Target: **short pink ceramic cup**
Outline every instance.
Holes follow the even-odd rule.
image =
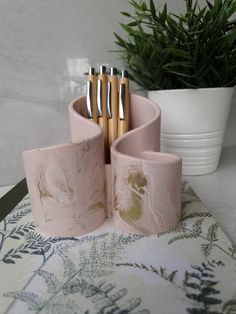
[[[178,156],[159,152],[160,146],[160,109],[151,101],[146,98],[135,95],[131,95],[130,120],[131,130],[114,142],[111,148],[112,171],[113,217],[115,225],[122,230],[134,233],[143,234],[158,234],[169,230],[177,225],[181,216],[181,190],[182,168],[182,160]]]
[[[181,159],[175,155],[150,152],[143,152],[143,158],[137,158],[123,155],[113,149],[112,154],[113,168],[113,196],[114,200],[113,209],[113,219],[116,227],[124,231],[140,234],[158,234],[169,230],[177,225],[181,216]]]
[[[99,227],[105,220],[104,176],[103,148],[103,141],[102,136],[96,136],[84,140],[77,144],[70,144],[60,145],[27,151],[23,152],[23,159],[28,188],[30,196],[33,216],[37,229],[42,233],[49,236],[76,236],[83,235]]]

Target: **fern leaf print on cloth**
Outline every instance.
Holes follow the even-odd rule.
[[[229,240],[196,194],[187,183],[183,183],[182,198],[182,217],[178,227],[157,236],[144,236],[121,233],[113,227],[111,219],[107,221],[99,230],[82,237],[73,238],[51,237],[47,238],[37,232],[33,223],[29,199],[27,195],[16,207],[0,224],[0,313],[13,313],[20,314],[35,313],[111,314],[182,314],[187,313],[208,314],[231,313],[235,310],[236,280],[236,248]]]

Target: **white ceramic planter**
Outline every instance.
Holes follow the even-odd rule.
[[[172,90],[148,91],[148,98],[155,102],[161,108],[161,151],[176,154],[182,157],[183,161],[183,175],[199,175],[211,173],[217,169],[221,152],[224,134],[235,88],[231,88],[216,88],[194,89]]]

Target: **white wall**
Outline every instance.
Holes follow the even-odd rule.
[[[1,0],[0,13],[0,130],[0,186],[18,182],[24,175],[21,153],[23,150],[51,145],[70,141],[69,125],[67,109],[69,102],[75,97],[84,93],[84,80],[82,74],[90,65],[106,64],[121,67],[121,63],[117,53],[109,51],[118,49],[114,43],[113,31],[120,32],[119,22],[125,21],[119,12],[129,10],[130,6],[127,0],[66,0],[49,1],[45,0]],[[236,118],[236,108],[233,104],[225,140],[227,146],[236,145],[236,128],[234,122]],[[170,9],[181,11],[185,0],[168,1]],[[160,5],[163,2],[157,1]]]

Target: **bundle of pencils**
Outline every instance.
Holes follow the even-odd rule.
[[[95,122],[103,129],[104,141],[105,162],[110,163],[110,147],[112,142],[129,130],[129,86],[128,73],[125,69],[121,72],[121,76],[119,79],[118,77],[116,68],[112,67],[111,66],[110,71],[107,75],[105,66],[100,66],[98,75],[93,67],[89,68],[89,72],[87,78],[86,105],[87,117]]]

